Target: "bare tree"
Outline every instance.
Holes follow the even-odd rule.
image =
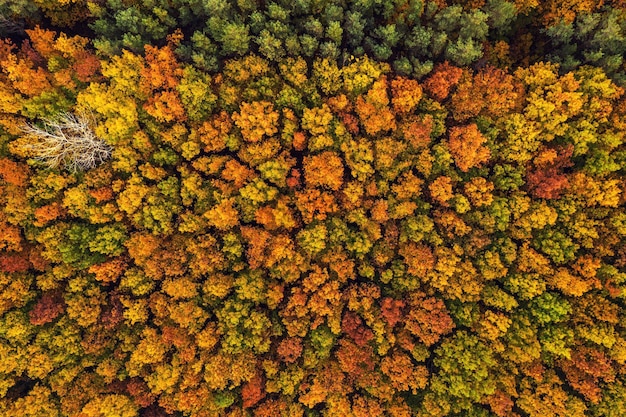
[[[62,167],[74,172],[93,168],[109,158],[112,150],[111,146],[96,136],[89,124],[88,118],[83,114],[61,113],[55,120],[44,120],[42,127],[28,123],[22,130],[36,141],[23,146],[28,151],[36,158],[51,168]]]

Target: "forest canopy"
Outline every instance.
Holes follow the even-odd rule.
[[[0,4],[0,416],[22,417],[221,417],[623,417],[626,413],[626,3],[622,0],[278,0],[271,2],[251,0],[9,0]]]

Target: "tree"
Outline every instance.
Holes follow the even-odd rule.
[[[461,68],[455,67],[451,65],[446,61],[444,63],[437,65],[433,72],[426,80],[424,84],[424,88],[431,96],[440,101],[442,101],[450,94],[451,90],[460,80],[463,72]]]
[[[304,158],[304,174],[307,185],[313,187],[317,186],[326,187],[335,191],[342,187],[343,182],[344,170],[342,161],[337,154],[331,151],[326,151],[320,154]]]
[[[236,113],[232,116],[235,123],[241,130],[245,140],[251,142],[258,142],[265,135],[271,136],[277,132],[278,113],[273,110],[273,105],[268,102],[257,102],[249,104],[244,102],[241,107],[240,113]]]
[[[527,174],[528,184],[532,193],[538,197],[547,199],[556,198],[568,187],[569,183],[567,177],[560,172],[572,166],[571,157],[573,153],[573,148],[570,144],[570,146],[556,150],[552,149],[543,150],[534,161],[535,169]]]
[[[249,32],[249,26],[233,22],[227,24],[223,27],[222,32],[218,38],[222,45],[222,50],[224,54],[228,55],[232,54],[243,55],[248,51],[250,39]]]
[[[416,292],[411,294],[410,300],[406,314],[406,319],[404,326],[410,333],[414,335],[423,343],[427,346],[431,346],[438,342],[443,337],[454,329],[455,325],[443,302],[432,297],[427,297],[424,293]]]
[[[462,122],[479,115],[483,115],[495,119],[499,118],[512,111],[520,108],[524,97],[522,87],[513,76],[502,70],[490,66],[472,75],[466,71],[463,76],[455,92],[452,96],[453,114],[455,119]]]
[[[392,95],[392,104],[396,113],[409,113],[415,109],[422,96],[422,89],[417,81],[408,79],[403,77],[398,77],[393,79],[391,83]]]
[[[480,401],[495,392],[495,387],[492,383],[492,377],[496,364],[493,351],[475,336],[462,330],[446,340],[435,352],[435,364],[440,368],[440,372],[431,379],[432,390],[438,397],[450,402],[453,410],[461,411],[471,408],[471,404]],[[463,355],[458,354],[463,351]]]
[[[471,124],[466,126],[454,127],[450,131],[447,145],[457,165],[461,171],[466,172],[471,168],[478,166],[488,161],[490,156],[490,149],[484,146],[487,140],[480,132],[475,124]]]
[[[76,115],[69,113],[64,113],[54,120],[44,120],[42,128],[32,124],[27,124],[24,128],[24,132],[35,139],[35,143],[24,145],[25,151],[30,153],[50,168],[62,167],[74,172],[80,170],[87,170],[95,167],[110,158],[112,147],[94,134],[86,115],[82,114]]]

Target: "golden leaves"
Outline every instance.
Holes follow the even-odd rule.
[[[275,111],[272,103],[264,101],[250,103],[246,102],[241,103],[240,110],[232,115],[235,125],[240,128],[243,138],[248,142],[259,142],[265,136],[272,136],[278,132],[278,125],[279,113]]]
[[[462,172],[467,172],[470,168],[477,167],[488,161],[491,154],[490,150],[483,145],[488,141],[480,132],[475,124],[471,124],[466,126],[454,127],[450,130],[449,137],[447,145],[454,159],[456,164]]]
[[[341,158],[335,153],[330,151],[325,151],[323,153],[304,158],[304,172],[305,180],[307,185],[313,187],[319,186],[328,188],[335,191],[339,189],[343,183],[344,169]]]

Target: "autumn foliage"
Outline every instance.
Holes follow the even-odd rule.
[[[616,417],[626,415],[626,143],[626,99],[624,3],[616,1],[509,1],[283,2],[210,1],[92,2],[73,0],[0,5],[0,416],[153,417],[182,416],[205,417],[448,417]],[[77,167],[63,158],[54,163],[37,151],[35,130],[42,132],[61,116],[83,115],[103,155]],[[61,122],[56,132],[60,137],[72,133]]]

